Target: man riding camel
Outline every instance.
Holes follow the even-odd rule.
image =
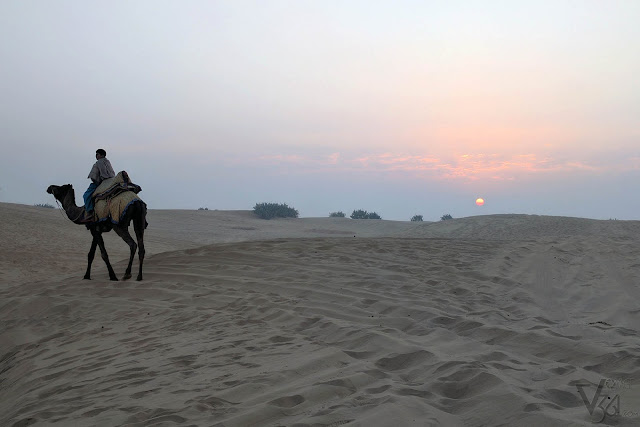
[[[96,161],[87,177],[92,181],[83,196],[86,212],[89,213],[94,210],[94,201],[92,197],[93,193],[97,189],[101,182],[106,179],[115,177],[115,173],[110,162],[106,157],[106,152],[103,148],[96,150]]]

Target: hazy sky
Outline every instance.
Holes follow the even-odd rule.
[[[327,216],[331,211],[362,209],[378,212],[385,219],[407,220],[416,213],[431,221],[448,212],[455,217],[499,213],[526,213],[640,220],[640,1],[345,1],[53,1],[3,0],[0,11],[0,203],[54,203],[45,190],[49,184],[73,183],[79,204],[97,148],[105,148],[116,171],[125,169],[143,189],[141,195],[151,209],[251,209],[256,202],[281,202],[296,207],[302,216]],[[475,206],[476,196],[485,198],[485,206]]]

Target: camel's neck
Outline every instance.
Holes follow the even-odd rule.
[[[72,187],[66,193],[61,201],[63,209],[64,209],[67,216],[72,221],[81,224],[77,221],[84,216],[85,211],[84,207],[77,207],[75,200],[75,193]]]

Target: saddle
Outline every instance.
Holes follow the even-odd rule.
[[[95,201],[108,199],[112,198],[121,193],[127,191],[131,191],[136,194],[142,191],[141,186],[132,183],[127,172],[125,171],[121,171],[113,178],[106,179],[97,187],[92,196],[95,200]]]
[[[118,224],[126,212],[127,208],[135,201],[143,201],[136,195],[142,190],[140,186],[131,182],[130,178],[126,171],[120,171],[114,178],[110,178],[103,181],[94,192],[92,196],[95,200],[95,208],[93,214],[88,216],[87,221],[92,223],[99,222]]]

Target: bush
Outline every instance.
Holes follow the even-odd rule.
[[[421,215],[414,215],[410,220],[414,222],[422,222],[423,220],[423,216]]]
[[[366,219],[368,216],[368,212],[364,210],[354,210],[351,215],[350,214],[351,219]]]
[[[282,218],[297,218],[299,214],[297,210],[291,207],[286,204],[268,203],[256,203],[253,209],[255,214],[263,219]]]
[[[441,217],[441,221],[453,219],[453,218],[450,214],[446,214]]]
[[[202,207],[198,208],[199,211],[204,210],[208,210],[208,208],[206,207],[202,208],[204,207]]]
[[[333,212],[329,214],[329,217],[338,217],[343,218],[347,215],[341,211],[337,211],[339,212]]]
[[[354,210],[350,217],[353,219],[382,219],[377,213],[373,212],[370,213],[365,210]]]
[[[37,204],[33,205],[36,207],[47,208],[54,208],[54,206],[50,204],[46,203],[44,204]]]

